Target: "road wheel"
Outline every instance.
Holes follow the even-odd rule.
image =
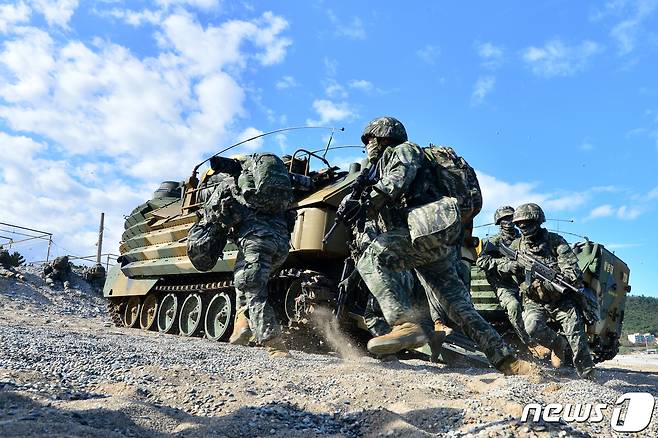
[[[192,293],[185,298],[181,307],[179,322],[179,330],[181,335],[186,336],[195,336],[203,327],[202,321],[203,317],[203,301],[202,296],[198,293]]]
[[[159,307],[157,321],[158,330],[162,333],[174,334],[178,333],[179,300],[178,296],[172,292],[163,297]]]
[[[135,327],[139,320],[139,316],[141,308],[140,297],[136,296],[133,296],[128,299],[124,313],[124,320],[125,326],[130,328]]]
[[[150,293],[145,297],[140,313],[140,327],[144,330],[151,330],[155,327],[155,323],[157,318],[158,308],[158,298],[156,294]]]
[[[208,305],[204,319],[205,323],[205,334],[208,339],[213,340],[226,340],[230,336],[233,324],[235,310],[231,299],[226,292],[220,292],[215,294]]]

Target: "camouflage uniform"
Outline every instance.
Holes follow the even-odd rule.
[[[580,376],[589,376],[594,366],[586,336],[582,314],[571,291],[562,295],[552,289],[549,285],[536,283],[529,285],[523,281],[521,288],[524,309],[523,316],[525,328],[528,334],[542,345],[550,349],[563,361],[567,348],[572,347],[574,365]],[[564,238],[539,226],[545,220],[540,208],[534,204],[524,204],[517,209],[514,216],[514,223],[520,226],[523,235],[513,241],[511,247],[520,252],[529,254],[560,272],[576,287],[582,287],[582,273],[578,266],[577,259],[571,248]],[[535,228],[524,232],[524,212],[530,209],[541,212],[540,220],[535,220]],[[518,279],[522,278],[519,267],[515,265],[516,262],[508,260],[506,264],[500,267],[501,271],[516,274]],[[559,324],[566,338],[567,342],[546,324],[550,320]]]
[[[61,256],[56,258],[49,264],[44,267],[44,279],[49,286],[54,286],[56,280],[63,283],[64,287],[68,289],[69,281],[69,275],[71,272],[71,267],[69,261],[68,256]]]
[[[405,142],[394,147],[385,148],[376,166],[379,179],[372,196],[372,212],[378,216],[383,233],[377,236],[358,261],[357,268],[366,285],[377,299],[388,323],[392,325],[413,321],[414,317],[411,306],[411,292],[400,276],[400,272],[415,270],[419,280],[426,293],[431,306],[440,303],[452,320],[459,324],[463,331],[478,343],[494,366],[500,366],[514,355],[499,335],[475,310],[471,302],[465,298],[468,292],[458,274],[455,261],[456,240],[439,245],[413,245],[404,208],[422,205],[435,201],[440,195],[434,192],[433,180],[430,169],[424,166],[424,154],[419,146],[410,142]]]
[[[522,342],[527,345],[531,344],[530,339],[525,329],[523,319],[522,311],[523,309],[520,300],[518,287],[511,275],[505,275],[498,271],[498,263],[505,260],[500,255],[494,252],[487,252],[485,249],[478,258],[476,264],[480,268],[484,271],[488,282],[495,290],[498,299],[501,305],[506,311],[510,322],[517,335]],[[496,224],[500,225],[499,233],[490,237],[483,242],[483,248],[487,248],[486,241],[496,246],[502,243],[508,246],[521,235],[511,222],[514,211],[511,207],[502,207],[496,211]],[[506,219],[509,224],[500,224],[501,221]]]
[[[258,343],[263,343],[281,336],[281,328],[273,308],[268,301],[268,291],[267,286],[270,275],[282,266],[288,255],[290,238],[285,212],[274,214],[261,212],[249,206],[242,196],[242,191],[237,181],[237,177],[227,175],[215,178],[219,185],[208,198],[205,207],[207,221],[218,221],[231,230],[229,236],[238,248],[238,252],[234,272],[234,283],[236,294],[236,304],[237,314],[247,313],[250,327]],[[256,159],[257,153],[246,157],[242,164],[243,168],[249,169],[249,160]]]

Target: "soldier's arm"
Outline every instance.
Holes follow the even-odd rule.
[[[557,236],[557,245],[555,246],[558,268],[561,273],[576,287],[582,287],[582,273],[578,265],[578,261],[570,246],[562,236]]]
[[[409,142],[406,142],[395,147],[390,155],[382,159],[384,162],[380,172],[380,178],[378,182],[375,186],[371,200],[374,209],[379,209],[384,205],[391,202],[397,202],[404,192],[408,190],[417,173],[422,163],[422,151],[419,146]]]

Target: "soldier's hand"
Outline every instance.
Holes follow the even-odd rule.
[[[356,200],[346,196],[341,203],[337,211],[337,216],[343,218],[348,223],[353,221],[354,217],[358,212],[360,207],[360,201]]]

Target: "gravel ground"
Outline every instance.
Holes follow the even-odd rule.
[[[625,392],[649,392],[658,397],[658,372],[624,368],[622,361],[599,371],[598,382],[576,380],[572,369],[559,373],[546,369],[537,377],[505,377],[491,369],[457,368],[415,360],[383,363],[345,345],[340,349],[345,358],[292,351],[293,359],[270,360],[261,349],[113,327],[106,316],[104,300],[82,281],[74,280],[72,291],[49,290],[35,274],[39,268],[27,268],[28,285],[0,279],[0,436],[300,436],[494,436],[614,436],[610,426],[611,408],[606,409],[601,423],[523,423],[519,420],[525,403],[603,403],[611,405]],[[654,412],[652,421],[644,435],[658,436],[658,412]]]

